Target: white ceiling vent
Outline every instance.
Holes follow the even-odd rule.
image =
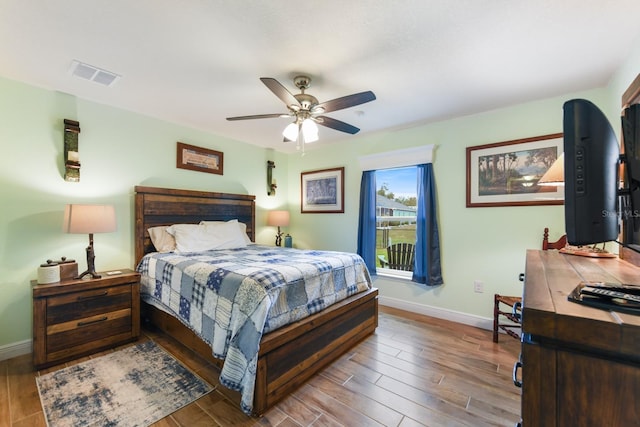
[[[70,71],[72,75],[83,79],[92,81],[105,86],[112,86],[121,76],[115,73],[95,67],[91,65],[74,60],[72,63]]]

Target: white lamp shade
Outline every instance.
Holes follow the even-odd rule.
[[[283,135],[287,140],[292,141],[296,141],[298,138],[298,131],[299,133],[298,125],[295,121],[294,123],[290,123],[283,131]]]
[[[307,119],[303,121],[301,128],[305,144],[306,143],[314,142],[318,140],[318,129],[317,125],[312,119]]]
[[[545,173],[542,177],[538,182],[537,185],[546,186],[564,186],[564,153],[562,153]]]
[[[72,204],[66,206],[65,210],[63,228],[64,232],[76,234],[87,234],[113,232],[117,230],[114,205],[88,205]]]
[[[289,212],[280,210],[281,211],[269,211],[267,219],[267,225],[272,226],[288,226],[290,217]]]

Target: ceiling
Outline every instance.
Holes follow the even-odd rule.
[[[606,85],[640,38],[640,2],[636,0],[352,0],[265,1],[261,0],[0,0],[0,76],[211,132],[229,138],[286,152],[295,152],[295,144],[283,142],[281,132],[291,120],[282,118],[230,122],[225,117],[286,112],[286,107],[258,78],[274,77],[295,94],[292,78],[301,73],[313,78],[309,92],[321,102],[370,89],[378,98],[374,101],[326,115],[361,128],[360,135],[408,127]],[[73,59],[119,74],[122,78],[109,87],[72,76],[69,72]],[[321,127],[318,146],[358,137]]]

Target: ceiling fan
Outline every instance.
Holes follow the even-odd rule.
[[[310,87],[311,77],[301,75],[295,77],[293,81],[295,86],[300,90],[299,94],[293,95],[283,85],[273,78],[264,77],[260,79],[276,96],[286,104],[289,113],[281,113],[228,117],[228,121],[270,118],[294,118],[293,122],[286,127],[283,133],[285,142],[297,141],[300,146],[301,138],[305,143],[315,141],[319,138],[317,124],[343,132],[351,134],[357,133],[360,129],[342,121],[325,116],[322,114],[351,107],[375,100],[374,92],[368,91],[345,96],[321,103],[313,96],[304,92]]]

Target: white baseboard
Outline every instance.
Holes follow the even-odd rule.
[[[32,352],[32,340],[27,340],[19,342],[8,344],[9,345],[0,346],[0,361],[27,354]]]
[[[493,330],[493,319],[445,309],[411,302],[404,300],[382,296],[378,296],[379,304],[382,305],[424,315],[451,321],[476,327],[488,330]]]

